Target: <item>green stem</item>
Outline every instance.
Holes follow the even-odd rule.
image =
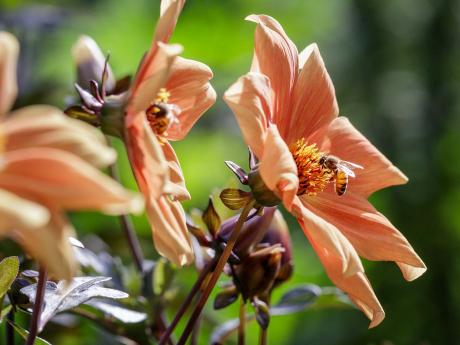
[[[14,329],[12,325],[14,322],[15,317],[14,316],[14,308],[12,308],[10,312],[7,315],[7,319],[11,322],[6,322],[6,344],[9,345],[14,345],[15,341],[14,336]]]
[[[209,282],[199,300],[186,326],[186,327],[179,340],[178,345],[184,345],[190,335],[190,334],[208,299],[230,256],[234,246],[237,240],[242,227],[247,218],[249,213],[252,209],[256,202],[255,200],[251,199],[246,205],[241,213],[224,250],[221,255],[215,269],[210,278]]]

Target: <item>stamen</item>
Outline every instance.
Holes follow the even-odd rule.
[[[322,164],[320,164],[320,160],[323,155],[317,148],[316,144],[308,145],[303,138],[290,145],[290,151],[294,159],[298,169],[299,187],[297,195],[305,195],[313,196],[324,190],[329,182],[333,181],[334,177],[333,171],[327,168]]]
[[[170,95],[166,88],[161,88],[158,93],[154,103],[146,109],[146,116],[150,126],[153,132],[162,140],[167,136],[167,131],[173,122],[177,121],[175,114],[179,112],[177,106],[168,103]]]

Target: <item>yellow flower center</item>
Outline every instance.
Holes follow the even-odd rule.
[[[320,152],[315,144],[307,145],[306,141],[302,138],[289,146],[290,151],[297,166],[299,182],[299,186],[297,195],[305,195],[313,196],[325,189],[328,183],[334,180],[334,172],[323,164],[319,163],[324,154]]]
[[[153,132],[163,140],[167,135],[167,131],[174,122],[177,121],[176,116],[178,108],[177,106],[168,103],[170,94],[165,88],[161,88],[157,95],[155,101],[152,105],[147,108],[146,113],[147,120]]]

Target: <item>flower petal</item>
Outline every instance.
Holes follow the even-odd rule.
[[[172,66],[169,79],[165,87],[171,95],[169,103],[176,105],[181,109],[180,113],[178,117],[178,122],[173,124],[168,130],[168,140],[179,140],[183,139],[201,115],[215,103],[216,98],[216,94],[209,81],[213,76],[212,72],[209,67],[202,63],[184,58],[177,57]]]
[[[330,123],[338,114],[338,107],[334,87],[326,69],[318,48],[316,44],[311,44],[301,53],[306,62],[300,67],[302,68],[293,90],[291,111],[284,115],[286,119],[286,126],[279,129],[288,143],[294,142],[301,138],[307,138],[316,130]]]
[[[179,202],[170,200],[167,196],[163,196],[157,199],[153,198],[149,198],[147,209],[147,215],[151,226],[153,237],[155,247],[160,254],[165,257],[178,266],[183,266],[192,263],[194,259],[194,254],[192,245],[188,233],[187,227],[185,221],[185,214]]]
[[[17,82],[16,78],[17,62],[19,51],[19,44],[16,38],[10,33],[0,31],[0,116],[6,113],[13,105],[17,95]]]
[[[295,197],[292,207],[292,212],[297,218],[305,234],[320,257],[324,260],[323,264],[327,270],[331,270],[339,272],[344,276],[351,276],[359,272],[364,272],[364,268],[356,251],[344,235],[332,224],[314,213],[309,209],[310,205],[306,204],[297,197]]]
[[[143,62],[140,70],[134,81],[131,91],[132,93],[128,109],[127,120],[129,124],[133,117],[139,115],[141,111],[146,110],[155,99],[160,88],[165,86],[170,74],[171,67],[175,59],[183,51],[182,46],[176,44],[172,45],[168,45],[160,42],[158,44],[158,48],[151,60]]]
[[[126,145],[130,162],[138,185],[147,200],[151,197],[156,198],[163,194],[164,188],[169,178],[169,168],[160,144],[147,123],[145,116],[136,116],[133,123],[126,130]]]
[[[371,321],[370,328],[377,326],[384,318],[385,314],[371,286],[364,273],[364,269],[360,260],[354,248],[341,232],[333,225],[311,211],[306,207],[296,198],[293,204],[293,213],[297,218],[305,234],[309,240],[323,265],[329,277],[335,285],[348,294],[350,298],[365,314]]]
[[[383,261],[394,261],[400,266],[402,273],[407,280],[414,280],[426,271],[426,267],[423,262],[415,252],[404,236],[379,212],[363,197],[357,194],[351,193],[347,193],[339,197],[332,192],[324,192],[317,196],[313,197],[302,197],[313,207],[312,211],[338,228],[347,238],[360,255],[368,260]]]
[[[19,195],[24,194],[33,196],[38,199],[57,207],[70,210],[78,210],[82,209],[97,210],[110,214],[140,213],[143,209],[143,202],[139,195],[126,190],[119,184],[101,172],[78,157],[65,151],[49,148],[30,148],[7,152],[3,156],[5,166],[0,173],[0,186]]]
[[[262,156],[267,129],[269,122],[272,117],[272,106],[271,89],[269,79],[262,74],[251,72],[239,78],[224,94],[224,99],[235,115],[237,121],[241,130],[245,141],[255,155],[259,158]]]
[[[321,151],[332,154],[343,160],[349,161],[363,166],[364,170],[355,170],[356,176],[349,184],[350,191],[360,194],[366,197],[376,191],[389,186],[404,184],[408,181],[407,177],[396,167],[351,124],[347,118],[343,117],[339,117],[333,121],[327,129],[326,138],[321,144],[319,144]]]
[[[63,279],[70,280],[75,273],[77,265],[75,261],[73,251],[69,241],[69,237],[74,236],[74,231],[72,227],[62,216],[59,211],[53,209],[50,222],[43,227],[38,229],[31,230],[23,228],[17,228],[12,235],[12,238],[23,246],[27,253],[40,262],[40,264],[46,267],[50,275],[54,279]]]
[[[258,23],[255,34],[255,49],[254,62],[252,67],[252,71],[262,73],[268,77],[274,92],[274,123],[280,125],[284,116],[286,111],[290,108],[290,95],[295,83],[298,71],[298,52],[296,47],[286,34],[280,24],[274,18],[264,15],[250,15],[245,19]]]
[[[50,214],[48,210],[39,204],[20,197],[5,190],[0,189],[0,235],[4,235],[13,230],[14,229],[37,229],[47,224],[50,218]]]
[[[287,209],[290,210],[293,200],[296,195],[299,183],[296,164],[286,144],[281,137],[276,126],[272,124],[268,129],[268,131],[264,146],[264,151],[259,164],[260,174],[263,180],[269,189],[275,192],[282,201]]]
[[[185,3],[185,0],[162,0],[160,10],[160,17],[157,23],[153,43],[160,41],[167,44],[175,28],[179,16]]]
[[[98,167],[104,167],[113,163],[116,159],[116,151],[108,146],[105,138],[100,131],[95,128],[80,121],[69,118],[62,113],[59,109],[49,106],[43,105],[25,107],[13,112],[2,124],[2,129],[4,134],[7,138],[5,149],[9,151],[31,147],[43,147],[54,148],[67,151],[80,157],[92,164]]]
[[[72,55],[77,68],[77,83],[85,89],[89,89],[90,86],[89,81],[94,80],[101,84],[105,66],[106,58],[93,38],[82,34],[72,48]],[[116,80],[111,68],[107,64],[107,78],[105,82],[105,87],[108,93],[115,88]]]
[[[184,178],[183,173],[181,168],[177,157],[174,150],[170,144],[167,142],[162,145],[162,147],[165,158],[168,163],[169,171],[169,180],[165,188],[164,193],[172,196],[176,200],[187,200],[191,199],[190,195],[186,187]]]

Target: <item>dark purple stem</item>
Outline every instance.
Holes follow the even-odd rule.
[[[29,329],[29,334],[25,345],[33,345],[38,334],[39,325],[42,308],[44,299],[46,283],[47,279],[47,272],[44,267],[40,267],[39,273],[39,277],[36,292],[35,300],[33,308],[32,317]]]

